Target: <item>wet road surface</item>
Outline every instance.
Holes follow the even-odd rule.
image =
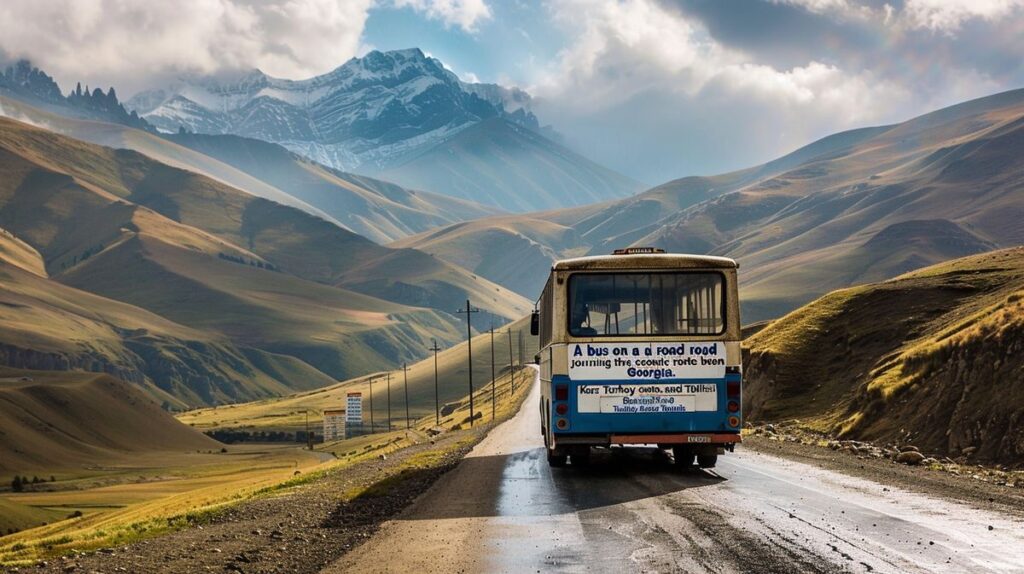
[[[332,572],[724,572],[940,572],[945,573],[1024,572],[1024,524],[1020,520],[759,453],[741,450],[721,457],[715,471],[679,471],[661,450],[636,448],[595,451],[590,467],[549,469],[543,450],[535,387],[519,415],[491,432],[458,467],[440,480],[398,519],[387,523],[374,537],[325,571]]]

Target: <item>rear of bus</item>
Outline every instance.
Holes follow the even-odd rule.
[[[536,321],[540,344],[542,430],[551,465],[560,466],[570,459],[574,465],[588,462],[591,448],[618,445],[653,445],[673,450],[678,465],[714,467],[718,456],[740,441],[741,416],[741,342],[737,285],[737,263],[727,258],[670,254],[649,248],[616,251],[615,255],[564,260],[555,263],[539,303]]]

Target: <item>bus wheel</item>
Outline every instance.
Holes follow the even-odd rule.
[[[686,469],[691,468],[694,464],[695,455],[691,449],[687,447],[675,446],[677,447],[673,447],[673,456],[675,460],[675,464],[682,469]]]
[[[697,455],[697,461],[699,468],[712,468],[716,466],[718,454],[710,454],[708,455]]]
[[[547,451],[547,460],[550,467],[565,467],[567,460],[567,455],[561,454],[556,455],[553,450],[549,449]]]

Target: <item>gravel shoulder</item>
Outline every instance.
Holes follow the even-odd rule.
[[[382,523],[400,512],[442,475],[454,467],[487,433],[493,425],[484,425],[474,429],[449,432],[432,441],[413,445],[378,458],[331,470],[306,483],[268,493],[198,519],[187,528],[121,547],[62,557],[11,572],[161,573],[165,572],[314,573],[372,537]]]
[[[991,476],[986,468],[965,465],[959,467],[959,475],[946,470],[900,464],[887,459],[853,454],[811,444],[789,441],[782,434],[773,440],[763,436],[752,435],[745,437],[741,448],[772,455],[799,462],[812,464],[826,469],[931,496],[960,502],[982,510],[999,512],[1020,518],[1024,516],[1024,484],[1009,486],[991,482]]]

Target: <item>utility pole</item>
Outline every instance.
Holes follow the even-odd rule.
[[[515,376],[514,363],[512,341],[512,329],[510,325],[507,331],[508,338],[509,354],[510,379],[511,381],[511,391],[514,396],[515,390]]]
[[[474,408],[472,374],[473,370],[471,341],[472,337],[471,324],[471,319],[472,313],[476,313],[480,310],[472,307],[468,298],[465,309],[456,311],[457,313],[466,315],[467,323],[467,339],[468,361],[468,377],[469,393],[470,415],[470,426],[472,427],[474,423],[474,417],[475,413]]]
[[[390,381],[391,375],[390,370],[387,374],[386,382],[387,386],[387,432],[389,432],[392,428],[391,399],[390,388]]]
[[[312,438],[310,434],[309,421],[309,413],[308,408],[305,412],[305,425],[307,444],[308,449],[311,450],[313,449],[312,442]]]
[[[432,339],[432,346],[428,349],[434,352],[434,356],[435,402],[435,425],[440,427],[439,416],[439,404],[438,381],[438,373],[437,354],[440,349],[437,345],[435,339]]]
[[[491,361],[492,381],[491,379],[492,403],[492,422],[496,417],[496,397],[495,374],[495,365],[494,342],[494,334],[493,321],[490,328],[490,341]]]
[[[370,415],[370,434],[374,434],[375,430],[373,415],[374,411],[373,404],[373,392],[372,385],[374,377],[371,376],[369,379],[369,393]]]
[[[523,330],[517,331],[517,337],[519,366],[520,370],[524,368],[525,363],[524,348],[524,337]]]
[[[410,430],[410,426],[409,399],[408,390],[407,367],[407,363],[403,363],[404,388],[405,400],[405,410],[407,426],[407,430]]]

